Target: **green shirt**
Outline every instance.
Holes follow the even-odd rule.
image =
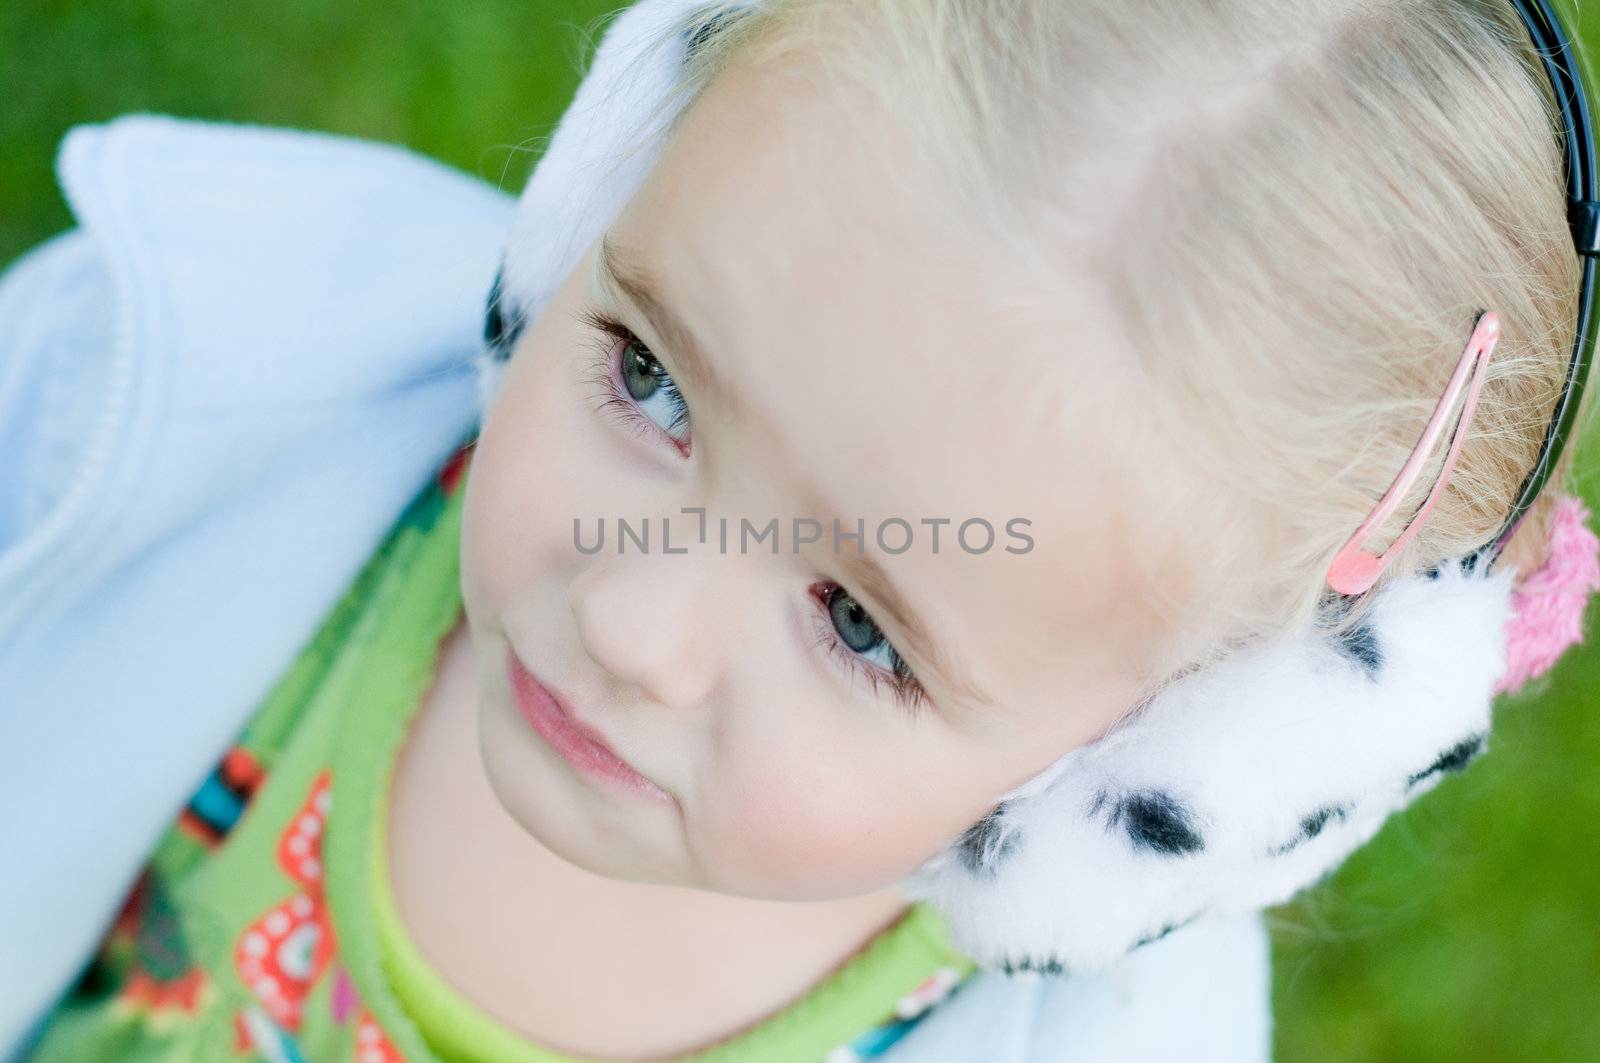
[[[28,1060],[72,1062],[258,1060],[287,1063],[596,1063],[536,1045],[480,1011],[434,973],[407,936],[389,892],[384,830],[393,763],[436,669],[441,643],[460,619],[459,532],[468,444],[429,482],[249,721],[241,736],[159,843],[94,961],[51,1016]],[[753,1062],[853,1063],[878,1056],[975,969],[951,944],[939,914],[919,902],[805,994],[764,1020],[699,1052],[674,1058],[695,1063]]]

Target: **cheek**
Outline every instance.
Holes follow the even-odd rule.
[[[479,435],[464,503],[462,539],[463,592],[470,610],[499,612],[509,606],[539,575],[551,573],[574,560],[572,517],[595,511],[601,504],[585,492],[608,481],[610,473],[598,466],[601,452],[584,432],[594,430],[584,417],[589,411],[577,389],[569,339],[556,332],[536,333],[521,344]]]
[[[738,743],[718,753],[717,786],[699,791],[689,831],[693,859],[710,886],[725,892],[784,900],[822,900],[870,893],[896,883],[984,813],[985,794],[938,782],[937,771],[925,767],[945,758],[931,743],[922,747],[902,729],[869,739],[858,733],[835,735],[796,732]]]

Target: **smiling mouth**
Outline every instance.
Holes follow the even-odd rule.
[[[659,786],[635,770],[612,750],[597,731],[582,722],[564,701],[540,682],[522,662],[513,648],[507,647],[507,672],[520,715],[562,758],[584,775],[636,795],[667,804],[674,803],[672,797]]]

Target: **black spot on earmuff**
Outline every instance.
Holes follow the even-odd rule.
[[[1055,975],[1066,974],[1066,966],[1053,954],[1042,958],[1025,957],[1007,958],[1001,961],[999,968],[1004,974],[1011,975],[1019,972],[1030,971]]]
[[[1483,752],[1486,746],[1487,734],[1477,734],[1463,739],[1442,753],[1426,768],[1409,776],[1407,782],[1408,788],[1413,787],[1432,775],[1443,772],[1454,772],[1462,770],[1473,760]]]
[[[1335,804],[1322,807],[1302,818],[1301,825],[1302,836],[1309,839],[1317,836],[1330,819],[1336,817],[1343,820],[1348,812],[1344,806]]]
[[[1190,810],[1166,792],[1153,790],[1134,793],[1121,799],[1110,816],[1109,826],[1122,825],[1136,846],[1166,856],[1186,855],[1202,850],[1205,842],[1192,824]]]
[[[508,361],[521,327],[508,327],[503,294],[503,284],[504,264],[497,271],[486,299],[483,338],[491,357],[498,361]]]
[[[1131,948],[1136,949],[1160,940],[1177,930],[1194,922],[1200,917],[1196,914],[1185,919],[1167,923],[1158,930],[1140,938]]]
[[[1002,803],[967,829],[956,841],[956,851],[964,867],[972,874],[994,876],[998,863],[1013,851],[1017,843],[1017,837],[1014,831],[1001,837],[1000,819],[1004,808]]]
[[[1375,631],[1369,623],[1362,623],[1342,633],[1334,640],[1336,649],[1357,664],[1371,679],[1376,680],[1384,662],[1384,655]]]
[[[1293,850],[1303,843],[1319,835],[1327,824],[1333,819],[1346,820],[1350,811],[1350,806],[1344,804],[1334,803],[1319,808],[1303,817],[1300,822],[1300,831],[1296,836],[1273,850],[1273,855],[1283,855]]]
[[[707,17],[692,24],[683,31],[684,51],[686,60],[694,56],[709,38],[733,18],[745,13],[743,9],[725,8],[711,12]]]

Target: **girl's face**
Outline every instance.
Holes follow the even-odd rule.
[[[988,811],[1002,793],[1099,734],[1131,704],[1136,654],[1157,630],[1125,591],[1132,538],[1125,469],[1097,443],[1103,410],[1088,387],[1114,359],[1085,312],[1019,315],[1005,297],[1040,280],[898,192],[892,144],[850,132],[865,103],[824,94],[793,64],[729,68],[690,110],[657,167],[605,236],[624,281],[596,269],[602,246],[592,245],[543,313],[523,332],[478,443],[465,500],[462,591],[481,682],[481,754],[495,794],[526,830],[575,865],[614,877],[777,899],[829,899],[870,892],[896,883]],[[651,787],[631,790],[574,767],[522,715],[507,664],[511,651]],[[622,519],[637,533],[648,518],[648,549],[616,533]]]

